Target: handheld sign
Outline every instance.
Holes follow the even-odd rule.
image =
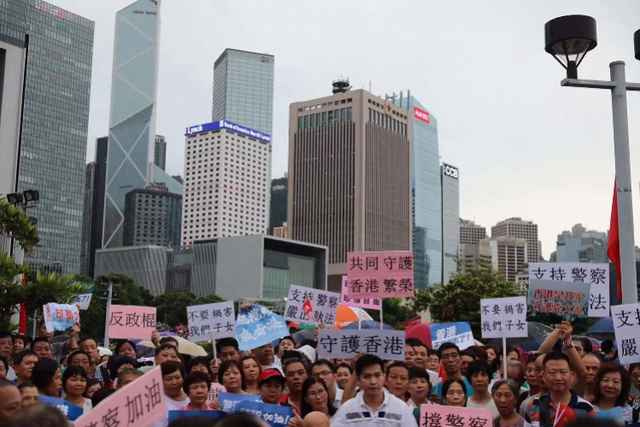
[[[77,305],[80,310],[86,310],[89,308],[92,298],[93,293],[84,293],[86,294],[81,294],[77,295],[71,303],[73,305]]]
[[[51,406],[56,408],[63,413],[68,420],[73,421],[80,417],[83,413],[83,408],[73,404],[63,399],[59,398],[52,397],[44,395],[39,395],[38,398],[39,401],[46,406]]]
[[[481,329],[483,338],[520,337],[528,337],[528,331],[526,319],[527,311],[526,297],[516,297],[481,299]]]
[[[415,292],[413,280],[413,253],[409,251],[379,251],[377,252],[349,252],[347,258],[347,277],[350,285],[348,289],[352,298],[370,297],[391,298],[415,298]]]
[[[290,420],[293,416],[293,410],[288,406],[270,404],[266,404],[259,401],[251,401],[245,400],[237,404],[235,408],[236,412],[244,412],[253,414],[267,423],[272,427],[287,427]]]
[[[218,339],[235,336],[235,312],[233,302],[229,301],[227,302],[207,304],[191,306],[187,307],[187,314],[189,329],[189,340],[193,342],[207,341],[213,339]]]
[[[326,359],[341,358],[351,358],[359,353],[372,354],[377,356],[384,360],[404,360],[404,346],[405,338],[404,331],[382,330],[321,330],[319,334],[317,348],[318,358]]]
[[[257,304],[254,304],[249,306],[240,308],[238,317],[236,320],[236,338],[239,344],[240,351],[248,351],[266,344],[283,337],[289,335],[289,330],[282,316],[277,315],[269,310],[265,307]]]
[[[156,308],[143,306],[111,305],[109,310],[108,331],[108,337],[114,339],[118,338],[125,339],[149,339],[156,327]]]
[[[377,297],[372,297],[354,298],[350,296],[349,283],[346,276],[342,276],[341,299],[341,303],[354,307],[358,307],[366,309],[380,310],[382,305],[382,300]]]
[[[420,406],[420,427],[442,427],[446,426],[465,427],[491,427],[493,424],[493,418],[491,412],[486,409],[481,409],[461,407],[448,406],[433,404],[425,404]]]
[[[531,307],[533,312],[542,313],[552,313],[569,317],[586,317],[588,308],[589,288],[583,284],[577,283],[566,283],[554,281],[542,280],[534,280],[529,282],[528,298],[528,302]]]
[[[304,323],[332,325],[335,321],[336,309],[340,300],[340,294],[332,292],[306,287],[291,285],[289,289],[287,302],[285,310],[285,319]]]
[[[475,345],[473,333],[468,322],[452,322],[450,323],[436,323],[430,325],[432,341],[432,348],[436,350],[445,342],[453,342],[462,350],[474,345]]]
[[[611,306],[611,311],[619,359],[620,364],[625,365],[640,362],[640,302],[634,304],[630,304]]]
[[[70,328],[75,324],[80,322],[80,317],[78,307],[72,304],[62,304],[50,303],[43,306],[43,311],[45,326],[48,332],[59,331],[64,331]]]
[[[258,401],[260,400],[259,396],[255,395],[245,394],[239,394],[224,392],[218,393],[218,401],[220,410],[224,412],[229,413],[235,412],[236,408],[241,402],[246,401]]]

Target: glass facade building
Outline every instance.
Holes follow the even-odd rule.
[[[34,252],[25,258],[25,262],[38,270],[74,273],[80,272],[80,261],[86,152],[94,31],[94,22],[41,0],[0,0],[0,37],[6,40],[14,40],[23,45],[28,37],[27,76],[25,84],[24,103],[17,186],[19,192],[30,189],[39,190],[40,199],[36,207],[29,209],[28,215],[36,218],[40,243]]]
[[[447,283],[453,275],[457,272],[458,268],[459,244],[460,240],[459,195],[459,171],[457,167],[444,163],[441,165],[442,175],[442,276],[442,283]]]
[[[274,55],[231,49],[226,49],[215,62],[214,71],[212,121],[228,120],[268,134],[272,134],[273,112],[273,95]]]

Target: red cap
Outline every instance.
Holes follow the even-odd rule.
[[[276,379],[280,382],[284,384],[285,380],[285,379],[281,373],[276,369],[271,368],[265,370],[261,372],[258,379],[258,383],[260,386],[264,382],[272,379]]]

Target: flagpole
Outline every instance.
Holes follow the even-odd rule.
[[[380,315],[380,330],[383,330],[383,305],[381,300]]]
[[[506,380],[507,378],[507,353],[506,336],[502,336],[503,356],[503,379]]]

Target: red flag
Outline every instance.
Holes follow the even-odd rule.
[[[620,250],[619,243],[618,211],[616,184],[614,180],[614,189],[610,223],[610,228],[608,238],[608,247],[607,254],[609,259],[614,265],[616,276],[616,291],[618,302],[622,301],[621,270]]]
[[[303,305],[303,310],[305,314],[305,318],[310,319],[310,317],[313,311],[313,308],[311,300],[309,298],[305,298]]]

